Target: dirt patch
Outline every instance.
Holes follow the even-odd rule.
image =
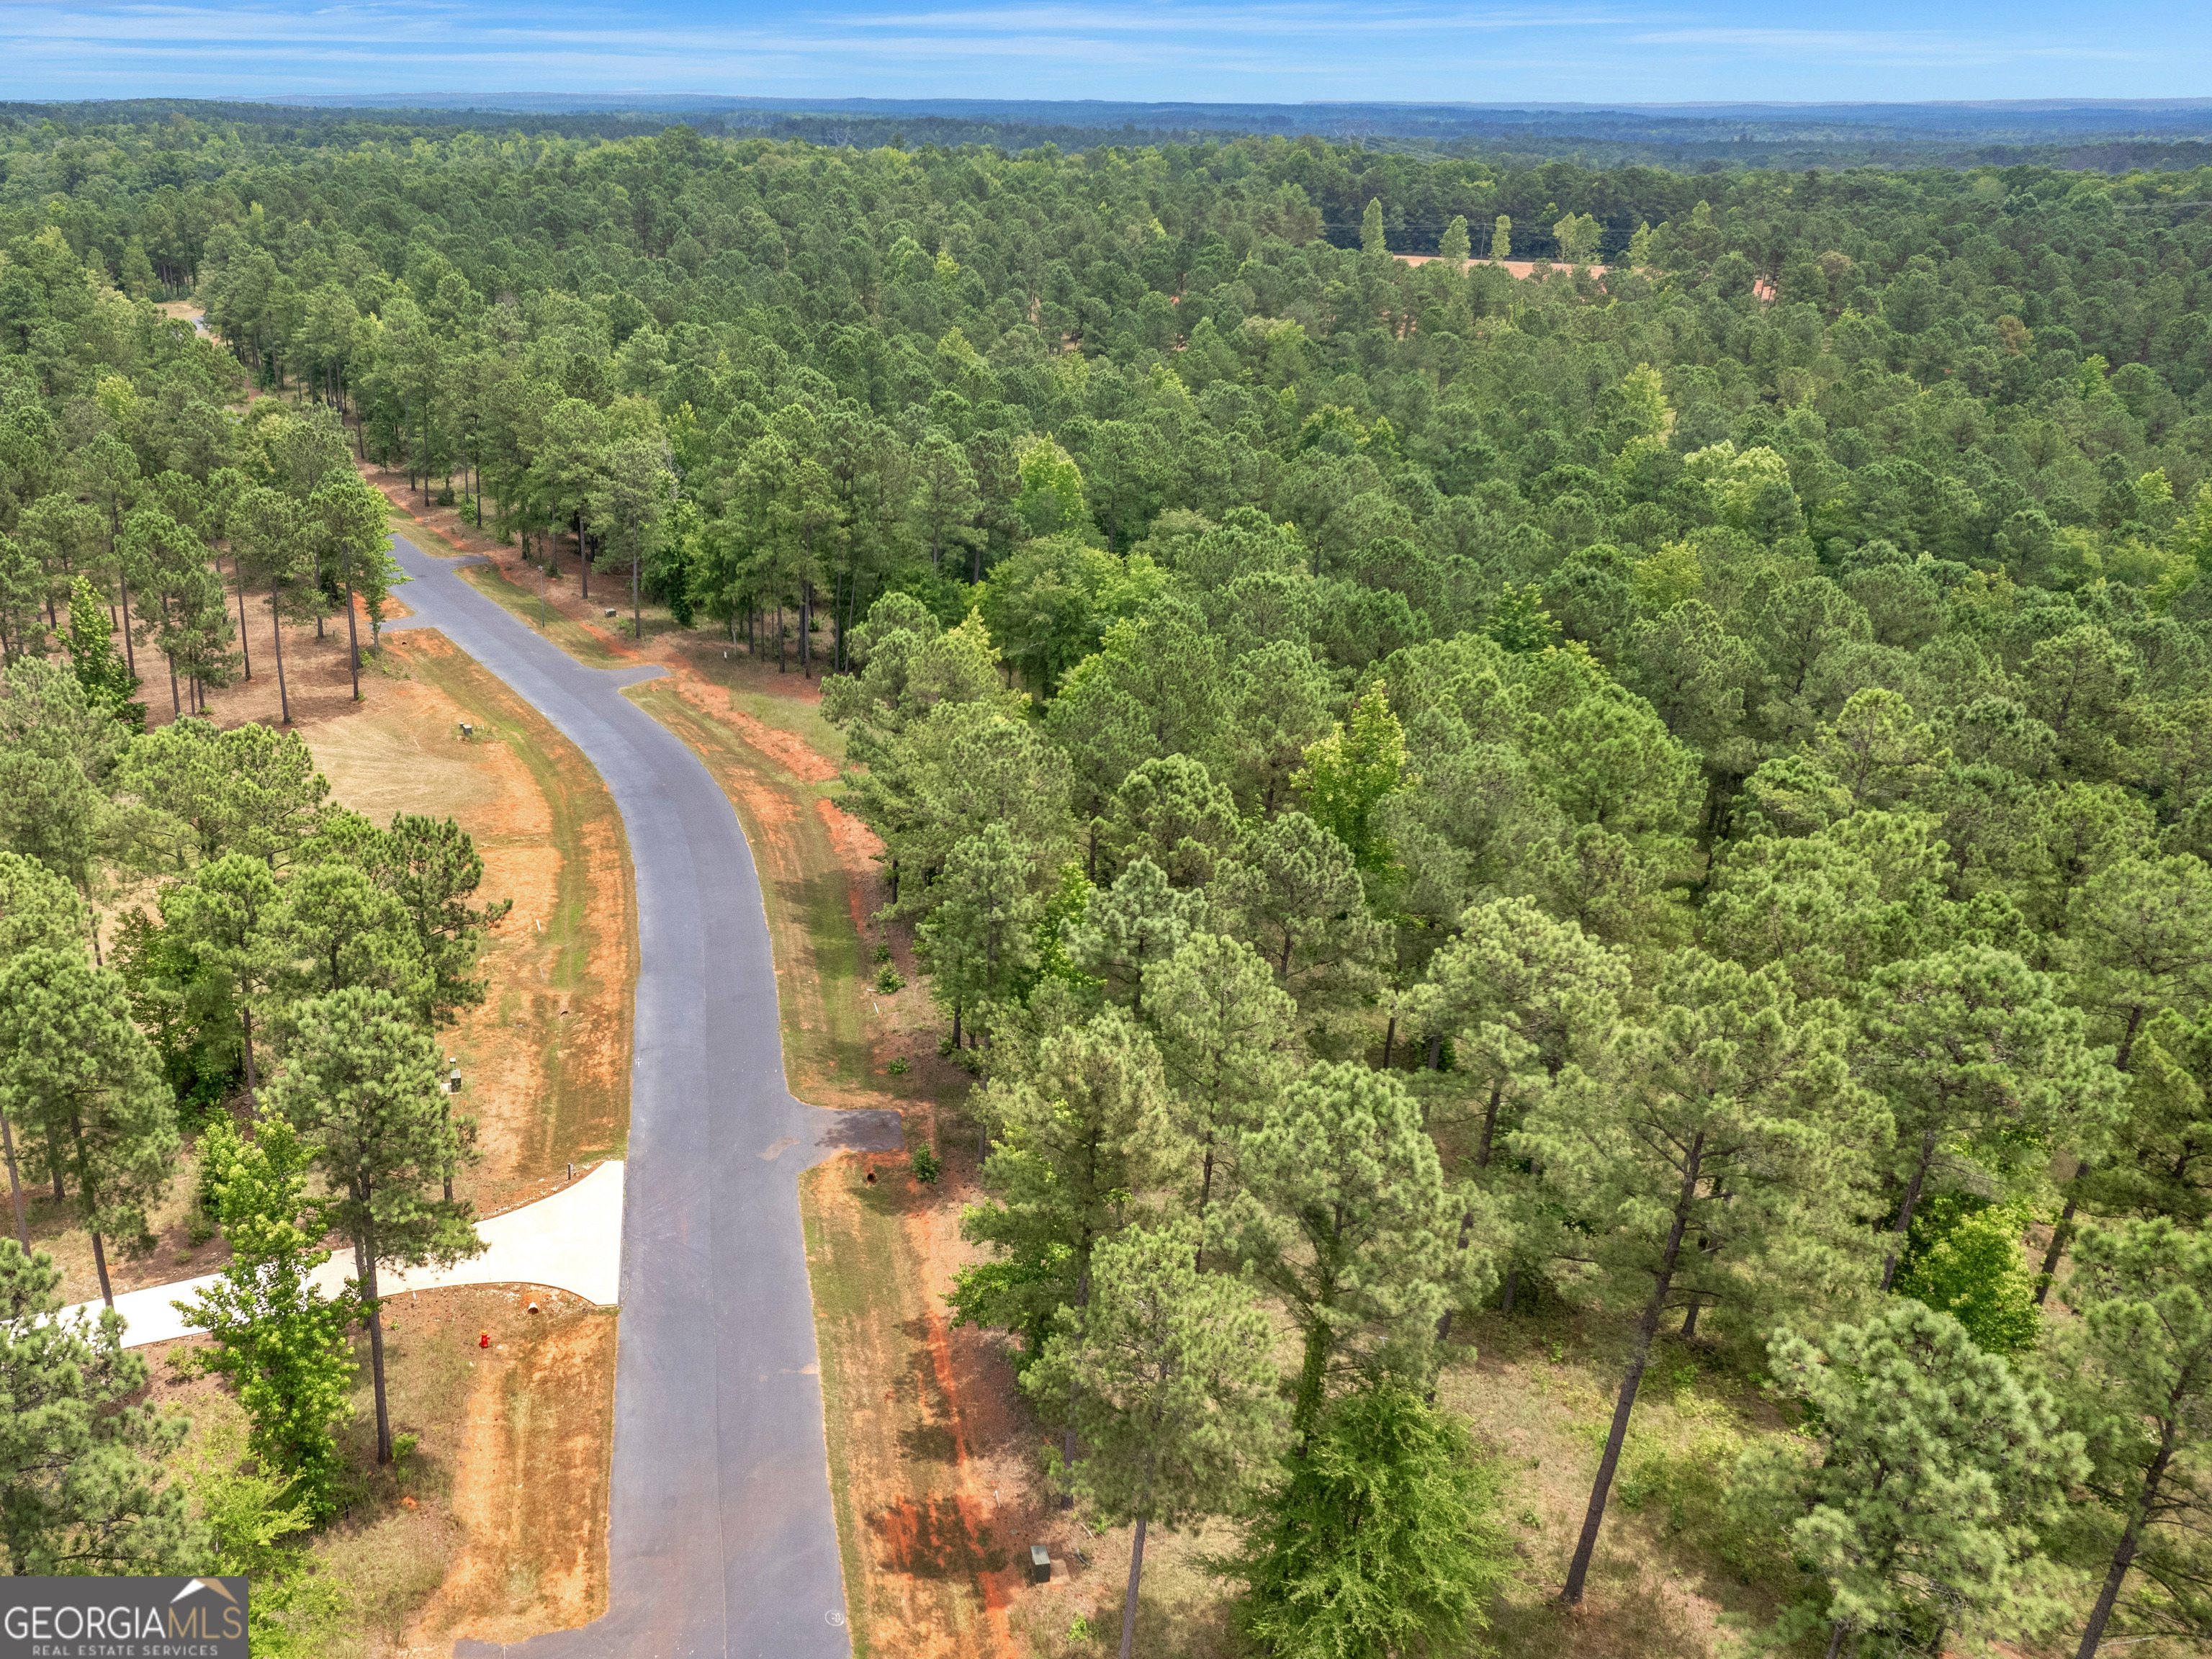
[[[356,715],[377,700],[382,680],[379,652],[365,609],[355,619],[362,653],[360,702],[356,702],[349,665],[346,620],[343,609],[318,624],[288,624],[282,629],[282,695],[266,590],[246,589],[246,626],[240,632],[241,655],[231,685],[203,689],[204,713],[225,730],[252,720],[281,728],[287,703],[293,725],[302,728]],[[149,726],[161,726],[192,709],[190,683],[181,680],[172,689],[165,659],[150,645],[133,647],[141,684],[137,698],[147,705]],[[236,582],[216,562],[236,627],[240,598]],[[386,620],[397,619],[404,608],[396,604],[386,607]]]
[[[1480,265],[1489,265],[1503,269],[1516,279],[1527,279],[1535,275],[1540,263],[1548,271],[1567,271],[1574,268],[1564,263],[1548,261],[1470,259],[1462,263],[1461,269],[1464,270]],[[1438,255],[1399,254],[1392,256],[1400,262],[1410,266],[1419,266],[1442,259]],[[1603,276],[1610,267],[1593,264],[1583,267],[1594,276]]]
[[[974,1332],[949,1330],[940,1295],[946,1278],[927,1271],[941,1200],[887,1158],[847,1157],[809,1172],[801,1186],[815,1294],[836,1504],[856,1651],[916,1659],[1017,1652],[1008,1613],[1019,1593],[1028,1544],[1044,1537],[1045,1516],[1016,1472],[1000,1466],[1009,1437],[1005,1407],[1013,1379]]]
[[[570,1332],[611,1330],[614,1316],[565,1293],[526,1287],[471,1287],[422,1292],[387,1303],[386,1315],[387,1380],[395,1436],[414,1437],[407,1457],[381,1469],[374,1463],[374,1410],[364,1337],[355,1343],[362,1366],[354,1395],[356,1413],[343,1437],[359,1484],[353,1503],[318,1539],[315,1552],[354,1598],[364,1656],[451,1652],[450,1638],[426,1647],[415,1634],[455,1565],[476,1559],[489,1540],[473,1509],[493,1479],[521,1480],[532,1486],[533,1516],[544,1537],[515,1542],[514,1563],[543,1580],[546,1565],[573,1563],[577,1548],[597,1552],[596,1579],[604,1586],[608,1431],[596,1462],[571,1443],[591,1421],[611,1422],[611,1365],[572,1371],[554,1418],[507,1415],[499,1429],[492,1474],[478,1472],[473,1462],[482,1448],[476,1410],[488,1377],[498,1392],[532,1373],[540,1346],[593,1340]],[[507,1613],[520,1620],[538,1605],[536,1583],[518,1576]]]
[[[605,1607],[605,1533],[611,1462],[615,1316],[564,1292],[534,1287],[468,1287],[403,1296],[386,1304],[386,1373],[394,1431],[405,1455],[384,1468],[374,1464],[374,1411],[365,1337],[356,1340],[353,1419],[339,1432],[351,1474],[344,1506],[310,1544],[314,1561],[349,1605],[330,1627],[312,1633],[307,1649],[322,1659],[386,1659],[450,1653],[453,1640],[474,1633],[507,1640],[589,1620]],[[192,1432],[169,1467],[185,1470],[203,1455],[212,1434],[242,1431],[244,1417],[221,1380],[190,1375],[181,1362],[206,1340],[197,1337],[146,1351],[156,1407],[191,1416]]]
[[[742,709],[726,708],[719,715],[747,742],[803,782],[833,782],[838,776],[838,769],[793,734],[776,730]],[[822,802],[825,812],[833,810],[830,802]]]
[[[472,714],[420,675],[392,684],[376,712],[368,718],[313,726],[306,733],[319,767],[331,781],[334,799],[382,824],[398,811],[453,817],[479,841],[519,836],[543,838],[550,830],[550,814],[533,781],[507,742],[488,732],[479,740],[463,740],[459,727]],[[394,665],[405,671],[454,650],[446,641],[427,636],[393,646]]]
[[[460,1549],[438,1590],[411,1626],[412,1639],[434,1643],[439,1651],[462,1638],[513,1643],[540,1632],[579,1626],[603,1614],[607,1602],[607,1510],[611,1466],[616,1321],[611,1311],[555,1313],[550,1308],[476,1371],[450,1504],[463,1536]]]

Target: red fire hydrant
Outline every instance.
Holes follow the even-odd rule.
[[[480,1334],[479,1342],[479,1348],[489,1348],[490,1345],[490,1340],[488,1331]]]

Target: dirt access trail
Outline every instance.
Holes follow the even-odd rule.
[[[785,1086],[775,975],[758,879],[738,820],[721,789],[688,747],[620,691],[658,670],[610,672],[582,665],[403,535],[393,550],[409,575],[407,628],[434,627],[541,714],[592,763],[620,809],[635,871],[640,945],[623,1246],[609,1540],[610,1612],[599,1622],[507,1649],[464,1641],[456,1652],[574,1656],[842,1659],[850,1650],[827,1469],[818,1363],[796,1188],[799,1171],[839,1147],[900,1145],[896,1113],[823,1111],[793,1101]]]

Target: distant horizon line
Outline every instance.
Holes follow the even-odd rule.
[[[665,103],[692,100],[760,107],[793,108],[864,105],[906,109],[939,104],[965,107],[1152,108],[1160,109],[1384,108],[1564,112],[1872,109],[1928,110],[2212,109],[2212,96],[2112,98],[2070,97],[1969,100],[1683,100],[1680,101],[1458,100],[1374,98],[1282,100],[1194,99],[1010,99],[955,96],[901,98],[851,95],[801,98],[756,94],[633,89],[516,89],[495,91],[426,90],[356,94],[303,93],[192,100],[196,101],[289,104],[312,101],[343,106],[350,99],[361,106],[407,98],[647,99]],[[133,98],[118,98],[8,101],[124,102]],[[138,98],[166,96],[143,93]]]
[[[1191,112],[1282,110],[1379,110],[1579,114],[1606,113],[1746,116],[1771,112],[1801,116],[1822,112],[2139,111],[2143,112],[2212,111],[2212,96],[2168,97],[1906,100],[1833,99],[1814,100],[1454,100],[1407,99],[1016,99],[949,96],[908,98],[848,95],[813,97],[621,88],[416,90],[353,94],[312,93],[216,95],[152,91],[93,98],[0,99],[0,106],[105,106],[155,100],[288,107],[408,109],[459,106],[501,112],[529,112],[523,103],[563,102],[575,113],[608,112],[651,105],[662,113],[734,108],[787,112],[877,110],[887,114],[929,112],[933,110]]]

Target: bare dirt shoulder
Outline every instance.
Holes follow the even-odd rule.
[[[629,693],[699,753],[738,811],[760,873],[776,963],[788,1085],[799,1097],[830,1107],[898,1107],[906,1115],[908,1147],[934,1146],[945,1166],[937,1184],[917,1182],[906,1155],[851,1155],[816,1168],[802,1179],[801,1196],[821,1356],[831,1479],[856,1652],[932,1658],[1019,1652],[1015,1620],[1025,1598],[1065,1594],[1026,1586],[1027,1547],[1073,1530],[1034,1494],[1037,1439],[999,1344],[977,1331],[951,1329],[942,1296],[972,1252],[957,1238],[958,1210],[973,1194],[975,1154],[961,1109],[969,1079],[937,1054],[939,1019],[919,984],[907,928],[874,921],[885,897],[876,837],[837,805],[842,736],[820,720],[818,684],[710,640],[659,641],[646,639],[672,672]]]
[[[479,973],[488,985],[484,1002],[464,1014],[447,1041],[463,1073],[465,1104],[477,1121],[477,1162],[459,1183],[487,1215],[535,1198],[597,1160],[619,1156],[626,1138],[633,996],[637,965],[635,900],[619,811],[592,768],[565,738],[497,679],[438,635],[397,635],[386,647],[389,681],[375,715],[307,734],[337,799],[381,823],[398,811],[453,817],[472,836],[486,865],[479,901],[513,900],[513,909],[491,932]]]

